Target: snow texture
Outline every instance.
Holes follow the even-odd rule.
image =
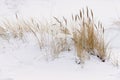
[[[112,40],[111,41],[111,50],[113,54],[114,52],[112,59],[114,63],[112,63],[108,61],[104,63],[100,61],[97,57],[93,56],[90,57],[90,60],[86,61],[84,65],[79,65],[75,63],[75,51],[73,50],[68,52],[68,51],[61,53],[57,58],[53,60],[49,60],[45,50],[40,50],[37,41],[33,39],[33,36],[29,36],[26,40],[12,39],[11,38],[9,42],[0,38],[0,80],[119,80],[120,78],[120,69],[116,65],[120,58],[120,27],[116,25],[112,25],[114,21],[119,20],[120,14],[120,0],[0,0],[0,18],[5,17],[10,18],[12,21],[12,17],[14,17],[16,13],[24,17],[38,17],[43,20],[44,19],[51,20],[52,16],[60,17],[64,16],[67,18],[71,17],[71,14],[78,13],[80,8],[84,8],[87,6],[94,11],[95,19],[101,21],[105,27],[106,31],[105,33],[105,37],[106,41]]]

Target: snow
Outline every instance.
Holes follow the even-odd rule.
[[[105,35],[106,41],[107,41],[111,40],[110,44],[111,48],[112,56],[110,61],[106,61],[105,63],[101,62],[97,57],[93,56],[89,57],[91,58],[84,63],[86,64],[81,64],[79,65],[75,63],[75,55],[76,55],[74,50],[62,52],[58,57],[58,58],[53,59],[49,59],[49,55],[45,55],[47,54],[45,53],[50,51],[41,50],[40,51],[39,46],[37,42],[32,35],[28,37],[26,34],[27,39],[21,39],[23,40],[17,39],[12,39],[12,38],[8,41],[1,38],[0,39],[0,80],[119,80],[120,78],[120,70],[118,65],[120,65],[120,35],[119,29],[118,25],[113,25],[113,21],[119,20],[120,9],[119,0],[0,0],[0,20],[4,17],[10,18],[12,20],[16,13],[24,18],[29,17],[38,17],[43,20],[51,20],[53,16],[60,17],[64,16],[69,19],[71,16],[71,14],[78,13],[79,9],[84,8],[87,6],[94,11],[95,18],[96,20],[100,20],[102,22],[106,29]]]

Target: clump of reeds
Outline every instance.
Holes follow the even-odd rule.
[[[58,31],[59,29],[63,34],[68,35],[72,35],[72,39],[74,43],[75,48],[77,53],[77,57],[79,58],[80,62],[77,63],[84,63],[84,62],[87,57],[88,59],[90,55],[94,55],[98,57],[104,62],[106,57],[107,52],[108,44],[105,43],[104,38],[104,28],[100,22],[96,23],[95,24],[93,11],[87,8],[85,9],[81,9],[79,13],[80,14],[72,15],[72,22],[75,22],[72,24],[77,24],[75,25],[68,25],[68,20],[63,17],[63,22],[58,19],[59,18],[54,17],[54,19],[58,22],[59,26],[59,27]],[[69,28],[73,29],[72,30],[71,32]],[[54,25],[56,25],[55,23]]]
[[[70,51],[70,46],[67,40],[68,40],[68,35],[70,35],[69,30],[67,24],[67,20],[64,16],[63,19],[62,17],[63,21],[62,20],[60,21],[57,17],[53,17],[56,23],[52,24],[52,30],[54,33],[53,38],[55,39],[53,41],[55,42],[51,45],[53,45],[54,43],[53,52],[57,57],[60,53],[60,52],[65,51]]]
[[[20,38],[21,40],[24,34],[23,32],[24,26],[21,22],[17,16],[15,19],[15,22],[14,20],[12,21],[6,18],[5,21],[4,19],[2,23],[4,24],[2,25],[5,29],[6,31],[7,34],[8,32],[8,36],[7,37]]]
[[[72,21],[74,25],[69,25],[69,21],[64,17],[60,20],[56,17],[54,17],[56,23],[51,25],[49,24],[45,24],[47,25],[42,24],[39,20],[35,20],[34,18],[30,18],[29,20],[24,20],[22,19],[20,20],[18,15],[16,15],[16,22],[10,22],[10,21],[6,19],[3,23],[3,27],[0,27],[0,35],[6,35],[6,33],[7,33],[11,34],[14,38],[18,38],[22,39],[22,38],[26,32],[32,32],[38,41],[39,47],[42,48],[47,42],[51,42],[50,47],[52,48],[51,51],[51,52],[53,56],[57,56],[63,51],[69,51],[71,46],[68,42],[68,36],[72,36],[70,37],[74,44],[77,54],[77,56],[80,61],[77,63],[84,63],[86,59],[89,59],[90,55],[94,55],[100,58],[103,62],[105,61],[107,52],[108,44],[105,43],[104,36],[104,28],[103,26],[99,21],[97,25],[94,20],[94,16],[93,11],[87,8],[85,9],[81,9],[79,12],[79,14],[73,15],[72,16]],[[46,35],[52,36],[50,41],[46,41],[49,40],[50,40],[50,39],[44,39],[47,37]]]
[[[28,28],[29,32],[32,32],[36,38],[38,42],[40,49],[44,47],[46,46],[44,45],[46,45],[48,41],[46,41],[47,39],[47,35],[49,34],[49,30],[48,29],[49,25],[48,24],[44,24],[39,21],[38,19],[36,20],[32,18],[28,21],[26,22],[25,23]]]
[[[74,45],[77,52],[77,56],[79,58],[78,60],[80,60],[80,62],[77,63],[80,63],[81,62],[81,63],[84,63],[84,61],[86,57],[85,56],[86,56],[86,52],[85,53],[86,50],[85,47],[87,46],[85,45],[86,43],[85,43],[85,37],[84,36],[86,36],[84,35],[84,30],[83,29],[81,31],[78,31],[76,30],[75,32],[73,32],[73,41],[74,41]],[[84,36],[83,36],[84,35]]]
[[[3,31],[1,32],[0,33],[3,34],[3,32],[6,33],[8,33],[8,37],[9,37],[12,38],[10,37],[22,39],[26,33],[33,33],[38,42],[40,48],[42,48],[45,44],[45,33],[47,33],[47,27],[49,27],[49,25],[45,25],[41,23],[38,19],[34,18],[24,19],[20,18],[16,13],[15,17],[16,18],[12,21],[8,19],[5,19],[3,22],[1,29]],[[3,27],[5,27],[5,29],[2,28]],[[6,29],[6,32],[5,31]]]
[[[104,36],[104,28],[102,24],[100,23],[99,22],[96,28],[97,32],[96,30],[96,36],[95,43],[96,41],[95,48],[96,52],[97,50],[96,54],[97,52],[97,57],[99,57],[104,63],[105,61],[105,60],[107,53],[106,55],[107,52],[108,44],[105,43]]]
[[[86,10],[82,9],[84,10],[80,10],[80,14],[78,15],[73,16],[72,14],[72,20],[78,23],[79,24],[79,28],[77,28],[75,27],[76,30],[73,33],[73,41],[74,41],[77,52],[78,57],[80,58],[81,62],[84,62],[84,58],[86,58],[82,56],[86,56],[86,54],[82,52],[86,51],[90,56],[91,54],[94,55],[98,56],[104,63],[106,56],[106,51],[108,47],[109,46],[105,44],[104,37],[104,28],[100,22],[99,24],[99,21],[97,26],[95,22],[94,23],[94,18],[93,11],[88,9],[88,7]]]

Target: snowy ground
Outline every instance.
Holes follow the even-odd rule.
[[[74,51],[67,52],[63,52],[59,57],[54,60],[49,61],[48,56],[42,55],[47,51],[40,51],[38,44],[33,38],[32,40],[32,36],[27,38],[27,40],[12,39],[11,38],[9,42],[0,38],[0,80],[52,80],[102,80],[119,80],[120,78],[120,69],[116,65],[117,61],[119,64],[120,60],[120,28],[117,27],[119,26],[113,25],[113,21],[119,20],[120,12],[120,4],[119,6],[120,1],[118,0],[0,0],[0,19],[4,17],[10,17],[12,20],[12,17],[15,16],[15,12],[16,13],[24,17],[31,17],[29,16],[35,17],[39,17],[42,19],[46,19],[50,20],[53,16],[61,17],[64,16],[68,18],[72,16],[70,14],[79,12],[79,9],[83,8],[87,6],[92,9],[93,9],[95,17],[96,20],[100,20],[102,22],[106,29],[106,40],[111,40],[111,50],[113,54],[114,52],[112,59],[113,59],[113,63],[110,61],[103,63],[97,58],[95,56],[91,56],[90,60],[86,61],[84,65],[79,65],[75,63],[75,55]]]
[[[93,56],[91,56],[90,61],[86,61],[84,65],[79,65],[75,63],[75,55],[72,51],[68,52],[65,52],[60,55],[59,58],[56,59],[51,61],[47,60],[46,56],[44,56],[40,55],[45,53],[40,52],[39,47],[37,44],[30,42],[25,41],[25,42],[14,40],[13,42],[12,39],[9,43],[3,40],[2,39],[0,45],[1,44],[0,49],[1,47],[0,54],[0,80],[41,80],[39,79],[47,80],[51,79],[54,80],[58,79],[59,80],[63,79],[64,80],[68,79],[71,80],[81,80],[79,79],[88,80],[90,79],[95,80],[118,80],[120,77],[120,71],[119,67],[115,66],[109,62],[104,62],[106,63],[101,62],[97,57]]]

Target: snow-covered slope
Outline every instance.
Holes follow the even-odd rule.
[[[78,13],[80,8],[84,8],[87,6],[93,10],[94,12],[95,18],[96,20],[100,20],[102,22],[106,29],[105,37],[107,41],[111,40],[110,43],[112,55],[112,63],[109,61],[102,63],[99,59],[94,56],[91,56],[89,61],[86,61],[84,65],[79,65],[75,63],[75,55],[76,55],[74,50],[68,52],[68,51],[64,52],[59,55],[59,57],[54,60],[49,60],[49,56],[44,55],[47,51],[38,49],[40,48],[37,42],[34,38],[33,36],[30,36],[25,39],[21,40],[17,39],[11,39],[8,41],[0,38],[0,80],[119,80],[120,78],[120,71],[119,67],[116,67],[117,63],[120,63],[120,31],[119,26],[114,25],[113,22],[117,20],[119,20],[120,12],[120,4],[119,6],[120,1],[118,0],[0,0],[0,20],[4,17],[10,18],[12,21],[12,17],[14,17],[16,13],[24,18],[25,17],[39,17],[40,19],[51,20],[53,16],[60,17],[64,16],[69,19],[73,13]]]
[[[79,65],[75,63],[75,53],[72,52],[74,51],[67,52],[67,51],[62,53],[59,56],[59,57],[54,60],[48,60],[48,57],[44,55],[43,56],[44,52],[40,51],[39,48],[36,43],[34,43],[26,41],[14,40],[13,42],[12,39],[9,43],[3,40],[1,40],[0,53],[0,80],[42,80],[40,79],[47,80],[51,79],[54,80],[67,80],[65,79],[74,80],[81,80],[79,79],[88,80],[90,79],[95,80],[118,80],[120,77],[120,69],[116,66],[115,66],[108,61],[104,63],[100,61],[97,57],[93,56],[91,56],[89,61],[86,61],[84,65]]]

